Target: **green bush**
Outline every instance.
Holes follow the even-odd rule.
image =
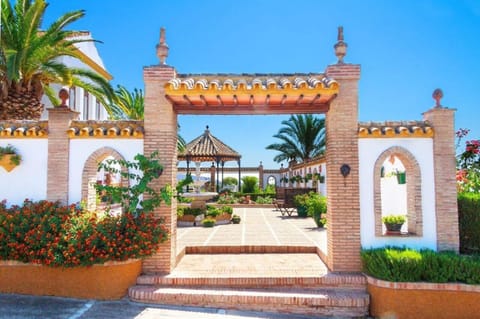
[[[259,191],[258,184],[258,178],[254,176],[246,176],[242,177],[242,193],[256,193]]]
[[[255,203],[260,204],[272,204],[273,200],[271,197],[269,197],[257,196],[255,200],[254,199]]]
[[[405,223],[406,219],[406,216],[402,215],[389,215],[382,217],[382,222],[385,224],[390,224],[394,225],[397,224],[401,224]]]
[[[219,208],[212,206],[208,205],[207,207],[206,216],[208,216],[214,218],[222,213],[222,212]]]
[[[185,215],[192,215],[197,216],[205,213],[205,211],[199,208],[183,207],[178,206],[177,209],[177,216],[180,217],[184,216]]]
[[[363,266],[363,271],[370,276],[387,281],[398,282],[432,282],[436,283],[459,282],[470,284],[480,284],[480,256],[462,256],[452,252],[435,252],[431,250],[422,250],[418,251],[413,249],[393,247],[382,248],[362,250],[361,255]]]
[[[202,221],[202,225],[205,227],[212,227],[214,226],[216,222],[215,219],[209,217],[203,220]]]
[[[298,217],[306,217],[308,216],[313,218],[318,227],[323,227],[326,223],[326,219],[322,215],[326,214],[327,207],[326,202],[326,197],[323,196],[315,192],[311,192],[307,194],[301,194],[294,196],[293,202],[297,209]]]
[[[293,202],[297,210],[297,213],[299,217],[306,217],[308,216],[307,209],[307,202],[309,198],[310,194],[297,194],[299,195],[295,195],[293,199]]]
[[[233,177],[225,177],[223,180],[223,185],[238,185],[238,179]]]
[[[233,214],[233,208],[230,206],[222,206],[220,209],[222,213]]]
[[[324,227],[326,223],[326,218],[324,217],[327,211],[327,201],[326,197],[321,195],[317,193],[311,192],[306,202],[307,208],[307,215],[313,218],[315,222],[318,227]]]
[[[476,253],[480,253],[480,193],[459,193],[458,196],[459,229],[460,241],[460,252],[468,254]]]

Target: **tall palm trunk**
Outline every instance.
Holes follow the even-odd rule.
[[[38,94],[36,94],[33,90],[29,91],[25,89],[21,89],[20,92],[12,88],[13,89],[9,89],[8,94],[0,103],[0,120],[20,120],[24,119],[29,120],[36,120],[40,119],[44,106],[38,98]]]

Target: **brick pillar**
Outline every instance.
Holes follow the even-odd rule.
[[[436,223],[437,239],[437,250],[450,250],[459,251],[458,211],[457,202],[456,175],[455,146],[455,140],[454,117],[455,109],[451,109],[442,107],[434,107],[423,114],[425,120],[429,121],[434,129],[433,145],[435,188]]]
[[[144,155],[149,156],[153,151],[158,151],[160,160],[164,168],[163,174],[152,185],[155,189],[159,189],[167,184],[174,186],[176,185],[177,164],[177,115],[169,102],[165,96],[164,87],[165,83],[174,78],[175,74],[174,68],[164,65],[157,65],[144,68],[145,95],[144,126],[145,131],[144,138]],[[176,200],[172,200],[172,205],[170,206],[163,204],[158,208],[154,212],[157,217],[164,219],[165,225],[170,233],[169,240],[161,245],[158,252],[153,256],[145,259],[143,263],[143,271],[146,273],[158,273],[163,274],[170,273],[172,269],[176,266],[176,228],[177,220],[176,209],[177,207]]]
[[[78,118],[79,113],[71,110],[65,106],[48,109],[48,153],[47,176],[47,200],[52,201],[59,201],[64,204],[68,204],[69,160],[69,138],[67,134],[71,120]]]
[[[360,234],[359,164],[358,153],[358,82],[360,78],[360,65],[348,64],[336,64],[328,67],[325,74],[339,82],[340,90],[338,95],[331,104],[326,116],[326,163],[328,180],[327,185],[327,213],[328,225],[327,229],[328,243],[328,267],[333,271],[361,271],[360,251],[361,247]],[[343,164],[350,165],[350,173],[345,179],[339,170]]]

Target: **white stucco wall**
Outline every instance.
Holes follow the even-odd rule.
[[[82,174],[85,163],[92,153],[104,147],[109,147],[115,150],[123,156],[126,161],[133,161],[134,156],[140,153],[143,153],[143,139],[74,139],[70,141],[69,174],[69,190],[68,199],[69,203],[75,203],[81,201]]]
[[[0,146],[5,146],[9,144],[15,147],[22,157],[22,161],[20,165],[14,168],[11,172],[7,172],[3,167],[0,167],[0,201],[6,199],[9,206],[15,204],[21,204],[26,198],[34,200],[42,200],[46,198],[47,190],[47,171],[48,143],[48,139],[0,139]]]
[[[418,249],[423,248],[428,248],[436,250],[436,236],[435,203],[433,155],[433,140],[426,138],[374,138],[370,139],[366,138],[361,138],[358,143],[359,151],[360,204],[361,218],[361,244],[363,248],[372,248],[381,247],[386,245],[397,246],[405,246]],[[399,237],[385,236],[377,237],[375,235],[374,196],[374,166],[378,158],[384,151],[393,146],[398,146],[407,149],[416,159],[420,167],[421,177],[423,224],[423,236]]]

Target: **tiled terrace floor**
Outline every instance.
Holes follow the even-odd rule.
[[[177,229],[177,248],[179,252],[187,246],[242,246],[292,246],[317,247],[325,253],[327,249],[327,238],[326,229],[317,228],[312,218],[303,218],[283,216],[272,208],[234,208],[234,213],[241,216],[241,224],[218,225],[213,228],[195,227],[183,227]],[[306,277],[324,275],[329,271],[316,253],[263,253],[235,254],[231,253],[215,254],[186,254],[174,270],[170,276],[207,277],[214,277],[218,278],[243,276],[254,277],[288,277],[299,276]]]
[[[303,218],[283,216],[272,208],[234,208],[234,214],[241,216],[241,224],[236,224],[218,225],[213,228],[195,227],[181,227],[177,229],[177,246],[179,251],[188,246],[222,246],[226,245],[239,246],[271,245],[286,246],[316,246],[326,253],[327,245],[326,229],[318,228],[312,218]]]

